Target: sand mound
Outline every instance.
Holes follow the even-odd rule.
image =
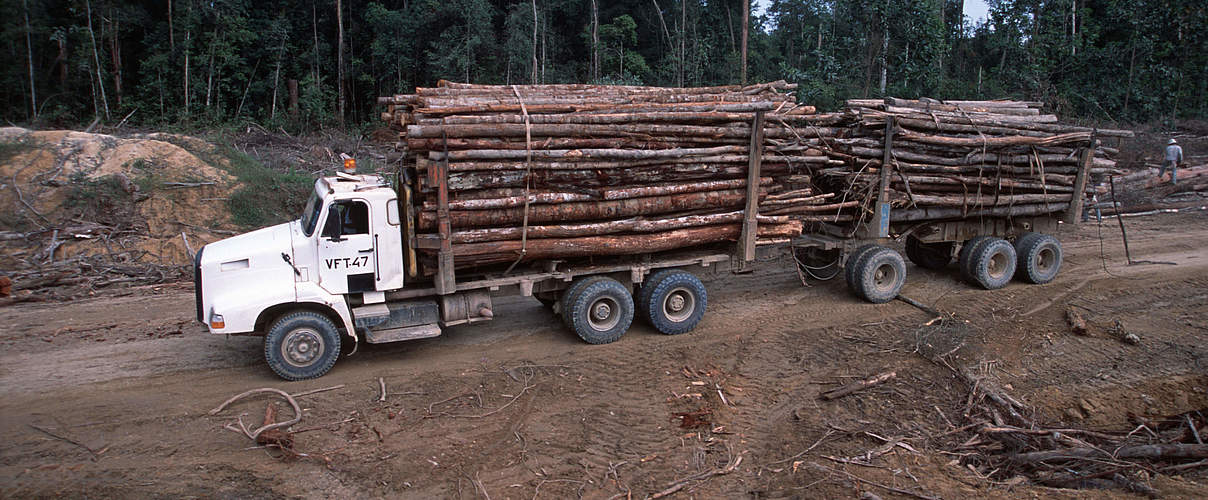
[[[171,266],[188,264],[188,253],[181,233],[185,232],[193,249],[222,237],[232,228],[225,200],[239,187],[235,178],[223,170],[222,159],[210,164],[177,144],[199,152],[214,151],[214,147],[201,139],[167,134],[153,134],[126,138],[72,131],[35,131],[12,127],[0,128],[0,220],[0,274],[21,274],[22,270],[83,257],[105,256],[119,263]]]

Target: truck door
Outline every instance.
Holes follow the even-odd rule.
[[[376,287],[377,264],[374,240],[370,233],[370,212],[368,203],[362,200],[344,200],[333,203],[328,209],[328,213],[318,245],[319,284],[333,294],[341,294],[374,291]]]

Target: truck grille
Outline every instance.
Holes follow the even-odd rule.
[[[199,249],[194,258],[194,277],[195,299],[197,318],[199,322],[205,323],[202,299],[202,283],[201,260],[204,246]]]

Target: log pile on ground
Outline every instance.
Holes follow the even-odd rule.
[[[448,205],[457,267],[530,259],[643,253],[733,240],[739,237],[746,197],[753,127],[758,112],[768,116],[760,152],[773,150],[772,140],[792,136],[790,128],[770,123],[813,115],[813,107],[795,105],[790,92],[795,86],[782,81],[741,87],[671,88],[583,85],[496,86],[442,82],[438,87],[381,99],[389,108],[383,119],[405,130],[400,136],[417,170],[416,222],[420,240],[435,238],[438,224],[438,189],[431,174],[444,161],[448,166]],[[835,214],[845,206],[811,187],[810,167],[831,162],[818,151],[785,151],[764,156],[759,179],[759,238],[766,240],[800,235],[802,220]],[[814,127],[813,135],[837,135],[839,129]]]
[[[1103,137],[1132,137],[1132,131],[1095,129],[1059,124],[1056,115],[1040,113],[1040,102],[1012,101],[939,101],[930,99],[912,100],[890,98],[848,100],[846,111],[853,121],[851,137],[834,139],[825,150],[831,157],[846,161],[845,167],[825,169],[818,174],[820,184],[826,191],[845,192],[848,198],[874,202],[887,143],[891,165],[891,221],[918,221],[974,216],[1034,216],[1065,211],[1075,195],[1076,172],[1089,160],[1091,176],[1115,173],[1117,150],[1100,144]],[[886,141],[886,123],[892,120],[892,140]],[[1087,193],[1093,190],[1093,182],[1087,182]]]
[[[794,85],[777,82],[742,87],[674,88],[568,85],[506,86],[441,82],[438,87],[379,99],[388,107],[382,118],[400,131],[400,140],[416,170],[416,223],[421,241],[437,242],[439,191],[432,173],[447,164],[449,220],[457,267],[530,259],[642,253],[734,239],[740,234],[752,146],[759,146],[759,236],[764,242],[780,240],[827,223],[851,230],[873,215],[883,160],[890,158],[892,222],[951,219],[972,216],[1035,216],[1065,211],[1076,194],[1076,173],[1089,162],[1091,174],[1114,173],[1117,149],[1101,146],[1100,137],[1131,137],[1131,131],[1093,129],[1059,124],[1055,115],[1041,114],[1040,103],[1014,101],[850,100],[842,112],[817,114],[813,107],[794,104],[790,91]],[[894,123],[887,141],[886,123]]]

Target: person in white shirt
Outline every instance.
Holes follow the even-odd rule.
[[[1164,161],[1159,171],[1159,180],[1165,175],[1165,171],[1169,168],[1171,172],[1171,184],[1177,184],[1177,166],[1183,162],[1183,152],[1181,146],[1178,145],[1176,140],[1172,138],[1168,142],[1168,144],[1165,149],[1165,154]]]

